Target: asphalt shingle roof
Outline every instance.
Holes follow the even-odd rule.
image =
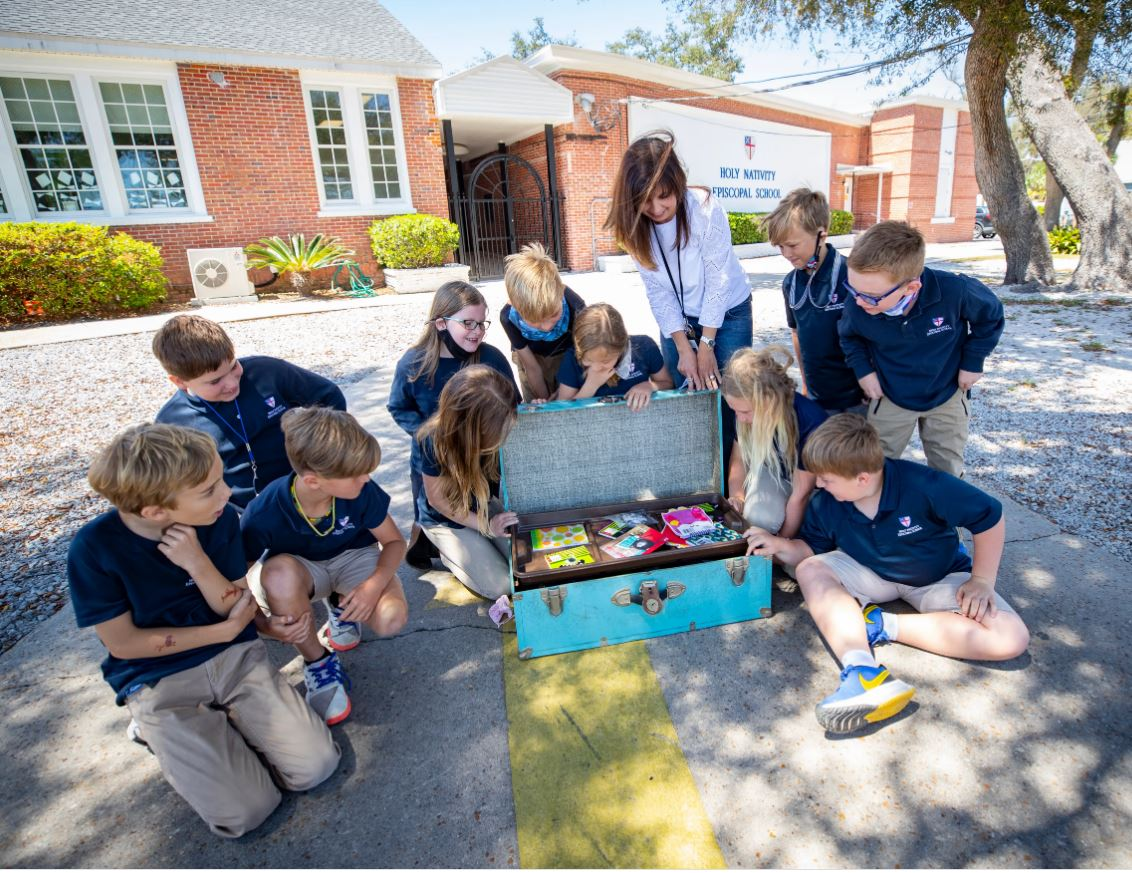
[[[1,0],[0,5],[0,32],[41,37],[60,37],[157,45],[188,49],[228,50],[368,63],[411,64],[440,66],[433,54],[376,0],[236,0],[193,0],[179,3],[172,0]]]

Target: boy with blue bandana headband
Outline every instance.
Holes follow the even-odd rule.
[[[573,326],[575,315],[585,307],[584,301],[563,283],[555,263],[540,244],[532,243],[506,259],[505,286],[510,302],[501,309],[502,324],[512,346],[512,358],[518,370],[523,402],[555,399],[558,384],[557,375],[563,356],[573,343]]]
[[[970,388],[982,377],[984,361],[996,346],[1005,324],[1003,305],[989,288],[974,278],[924,267],[925,245],[922,234],[904,222],[882,221],[865,232],[856,242],[849,257],[845,289],[854,302],[846,306],[838,327],[841,347],[868,401],[868,419],[878,432],[887,457],[899,459],[918,425],[928,465],[961,478],[970,412]]]

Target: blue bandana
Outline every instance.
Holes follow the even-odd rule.
[[[523,337],[529,341],[543,341],[548,342],[560,339],[569,330],[570,313],[567,301],[563,297],[562,306],[562,315],[554,327],[548,331],[539,330],[526,323],[519,315],[516,309],[512,306],[508,313],[509,321],[517,327]]]

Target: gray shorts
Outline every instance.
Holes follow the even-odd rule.
[[[326,599],[332,591],[344,596],[363,582],[373,573],[380,555],[380,546],[375,543],[365,547],[347,550],[332,558],[320,561],[314,561],[295,555],[289,555],[307,570],[312,580],[312,592],[310,596],[312,601]],[[261,564],[257,563],[247,575],[249,587],[261,605],[266,607],[267,601],[260,579]]]
[[[863,606],[868,603],[884,603],[899,599],[905,601],[919,612],[958,611],[959,607],[957,596],[958,589],[970,578],[970,572],[958,572],[949,574],[936,583],[922,586],[915,586],[891,582],[882,578],[847,554],[839,550],[808,557],[804,563],[817,562],[830,569],[844,588]],[[998,611],[1014,614],[1015,610],[996,590],[995,603]]]

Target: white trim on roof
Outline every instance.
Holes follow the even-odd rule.
[[[928,106],[933,108],[950,109],[966,112],[970,111],[968,101],[956,100],[925,95],[913,95],[908,97],[886,102],[876,107],[875,111],[914,105]]]
[[[510,56],[501,56],[434,82],[433,94],[437,117],[443,119],[474,118],[495,118],[569,124],[574,118],[572,91],[540,72]]]

